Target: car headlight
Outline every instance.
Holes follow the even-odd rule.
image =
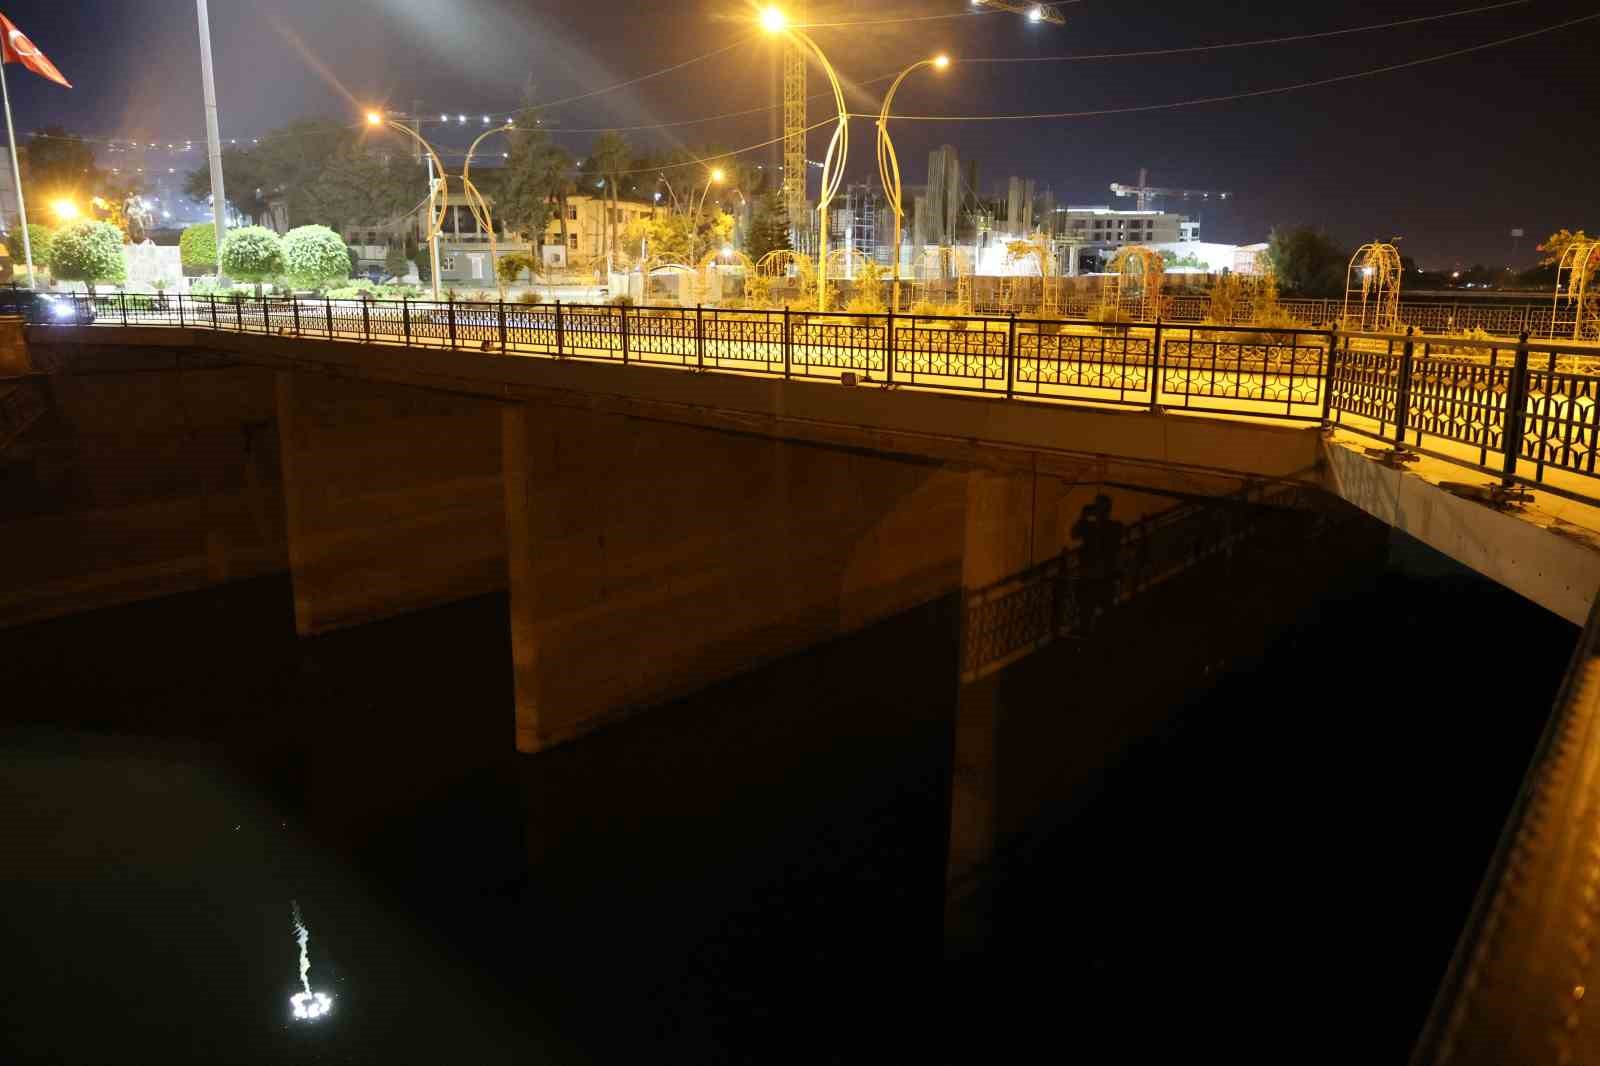
[[[64,319],[73,317],[75,313],[75,308],[71,303],[56,301],[51,303],[51,312],[54,317],[60,319]]]

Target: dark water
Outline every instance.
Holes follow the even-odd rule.
[[[955,644],[953,605],[942,603],[531,760],[513,754],[505,602],[490,598],[308,641],[294,639],[286,581],[251,583],[0,633],[4,839],[0,1061],[205,1063],[1087,1061],[1401,1061],[1427,1007],[1576,637],[1574,629],[1475,577],[1389,574],[1348,587],[1173,708],[1160,729],[1066,788],[1059,827],[1013,855],[958,915],[968,934],[945,956],[942,888]],[[298,899],[311,933],[311,984],[336,996],[333,1016],[312,1026],[287,1020],[298,971],[290,904]],[[1034,699],[1046,711],[1092,663],[1067,654]]]

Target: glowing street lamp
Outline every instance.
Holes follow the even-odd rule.
[[[825,312],[827,299],[826,268],[828,237],[828,208],[842,181],[848,150],[848,112],[841,84],[832,66],[815,42],[800,29],[791,27],[785,14],[775,6],[768,6],[761,11],[760,24],[770,34],[783,34],[800,43],[813,56],[828,78],[838,113],[837,124],[824,159],[818,207],[819,222],[818,261],[818,309]]]
[[[690,260],[692,265],[695,257],[698,234],[698,225],[703,212],[703,205],[712,184],[721,184],[725,177],[725,172],[720,168],[714,168],[709,172],[708,179],[698,203],[695,207],[690,222]],[[692,199],[692,187],[689,193]]]
[[[430,248],[430,271],[432,294],[436,302],[440,296],[440,275],[439,242],[448,206],[448,186],[445,168],[434,149],[413,127],[389,118],[380,110],[368,110],[365,116],[368,127],[386,127],[413,140],[426,153],[429,170],[429,223],[425,239]]]
[[[509,121],[504,125],[485,131],[474,140],[467,151],[461,180],[466,201],[475,221],[484,229],[488,236],[491,269],[502,301],[505,297],[504,283],[500,278],[497,268],[497,243],[494,232],[492,215],[489,205],[471,180],[470,171],[473,157],[480,143],[493,134],[512,131],[515,127]],[[485,122],[490,121],[485,115]]]
[[[82,215],[78,205],[69,199],[62,198],[51,202],[51,209],[59,221],[66,223],[78,220]]]
[[[894,220],[893,255],[893,272],[891,308],[898,313],[901,273],[901,250],[903,215],[901,178],[897,157],[889,133],[888,125],[894,96],[906,77],[921,67],[926,66],[942,71],[949,67],[951,61],[947,55],[941,54],[936,57],[913,64],[900,73],[886,93],[877,125],[877,151],[880,176]]]

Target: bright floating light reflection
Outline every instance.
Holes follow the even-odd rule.
[[[317,1020],[331,1012],[332,999],[327,993],[306,991],[294,994],[290,999],[294,1017],[298,1020]]]

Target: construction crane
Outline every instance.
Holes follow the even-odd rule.
[[[791,243],[796,250],[810,248],[809,238],[811,217],[806,192],[807,68],[808,56],[799,42],[791,37],[782,44],[783,57],[784,158],[782,191],[791,232]],[[803,25],[806,13],[804,3],[794,4],[793,16]]]
[[[1109,188],[1116,197],[1136,197],[1137,211],[1150,211],[1152,199],[1158,197],[1186,200],[1197,199],[1227,201],[1233,194],[1225,191],[1195,190],[1177,188],[1153,187],[1148,184],[1148,170],[1140,168],[1138,185],[1128,185],[1121,183],[1112,183]]]
[[[1064,26],[1065,19],[1054,4],[1019,2],[1015,0],[971,0],[971,5],[976,8],[1004,11],[1025,15],[1032,22],[1041,22]]]

